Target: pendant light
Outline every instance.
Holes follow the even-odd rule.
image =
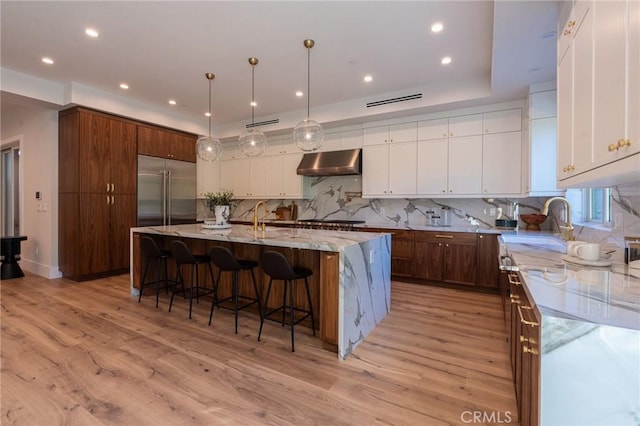
[[[248,61],[252,68],[251,112],[252,110],[251,124],[251,128],[243,132],[239,138],[239,146],[242,152],[247,156],[252,157],[261,155],[265,152],[267,144],[266,136],[261,131],[254,129],[254,112],[256,106],[254,92],[254,81],[255,67],[259,61],[256,57],[250,57]]]
[[[211,136],[212,117],[211,86],[212,81],[215,77],[213,73],[206,73],[205,76],[209,81],[209,99],[208,122],[208,136],[199,137],[196,145],[198,157],[205,161],[209,162],[217,160],[220,156],[222,152],[222,145],[219,139]]]
[[[310,92],[310,50],[315,44],[313,39],[306,39],[303,43],[307,51],[308,56],[307,67],[307,118],[296,125],[293,134],[293,138],[297,145],[302,151],[309,152],[319,149],[322,145],[324,138],[324,132],[322,126],[317,122],[309,118]]]

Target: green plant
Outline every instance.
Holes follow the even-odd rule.
[[[204,194],[208,204],[210,208],[217,205],[217,206],[230,205],[234,196],[233,191],[229,190],[223,190],[215,193],[211,192],[208,192]]]

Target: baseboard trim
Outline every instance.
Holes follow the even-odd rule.
[[[22,269],[31,273],[50,279],[54,279],[61,278],[62,274],[58,267],[39,263],[28,259],[22,258],[19,263]]]

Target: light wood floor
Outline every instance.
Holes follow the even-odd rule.
[[[509,413],[514,421],[516,410],[499,296],[394,282],[392,286],[392,312],[346,361],[340,362],[335,354],[322,349],[307,327],[296,328],[296,353],[290,353],[288,329],[266,322],[261,343],[256,341],[259,319],[249,311],[240,314],[239,335],[233,334],[233,313],[224,309],[215,312],[212,327],[207,326],[209,301],[194,305],[193,320],[187,320],[186,300],[176,299],[173,313],[167,313],[168,297],[162,294],[160,310],[155,308],[152,296],[143,297],[141,305],[129,295],[128,275],[81,283],[64,280],[48,280],[29,274],[24,278],[1,282],[1,425],[44,425],[162,425],[275,424],[358,425],[381,424],[414,425],[469,424],[470,411]]]

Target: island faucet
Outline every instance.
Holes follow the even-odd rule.
[[[268,207],[266,201],[260,201],[258,202],[257,202],[254,208],[254,214],[253,218],[254,226],[254,231],[258,230],[259,221],[258,212],[261,204],[264,208],[264,214],[262,224],[262,228],[261,226],[263,233],[265,230],[265,225],[264,220],[268,214]]]
[[[563,239],[567,241],[574,241],[573,228],[571,220],[571,206],[568,200],[564,197],[556,196],[557,197],[552,197],[546,200],[543,206],[541,213],[543,215],[548,216],[549,207],[552,202],[556,200],[561,201],[566,205],[566,221],[565,226],[559,226],[562,231],[563,229]]]

